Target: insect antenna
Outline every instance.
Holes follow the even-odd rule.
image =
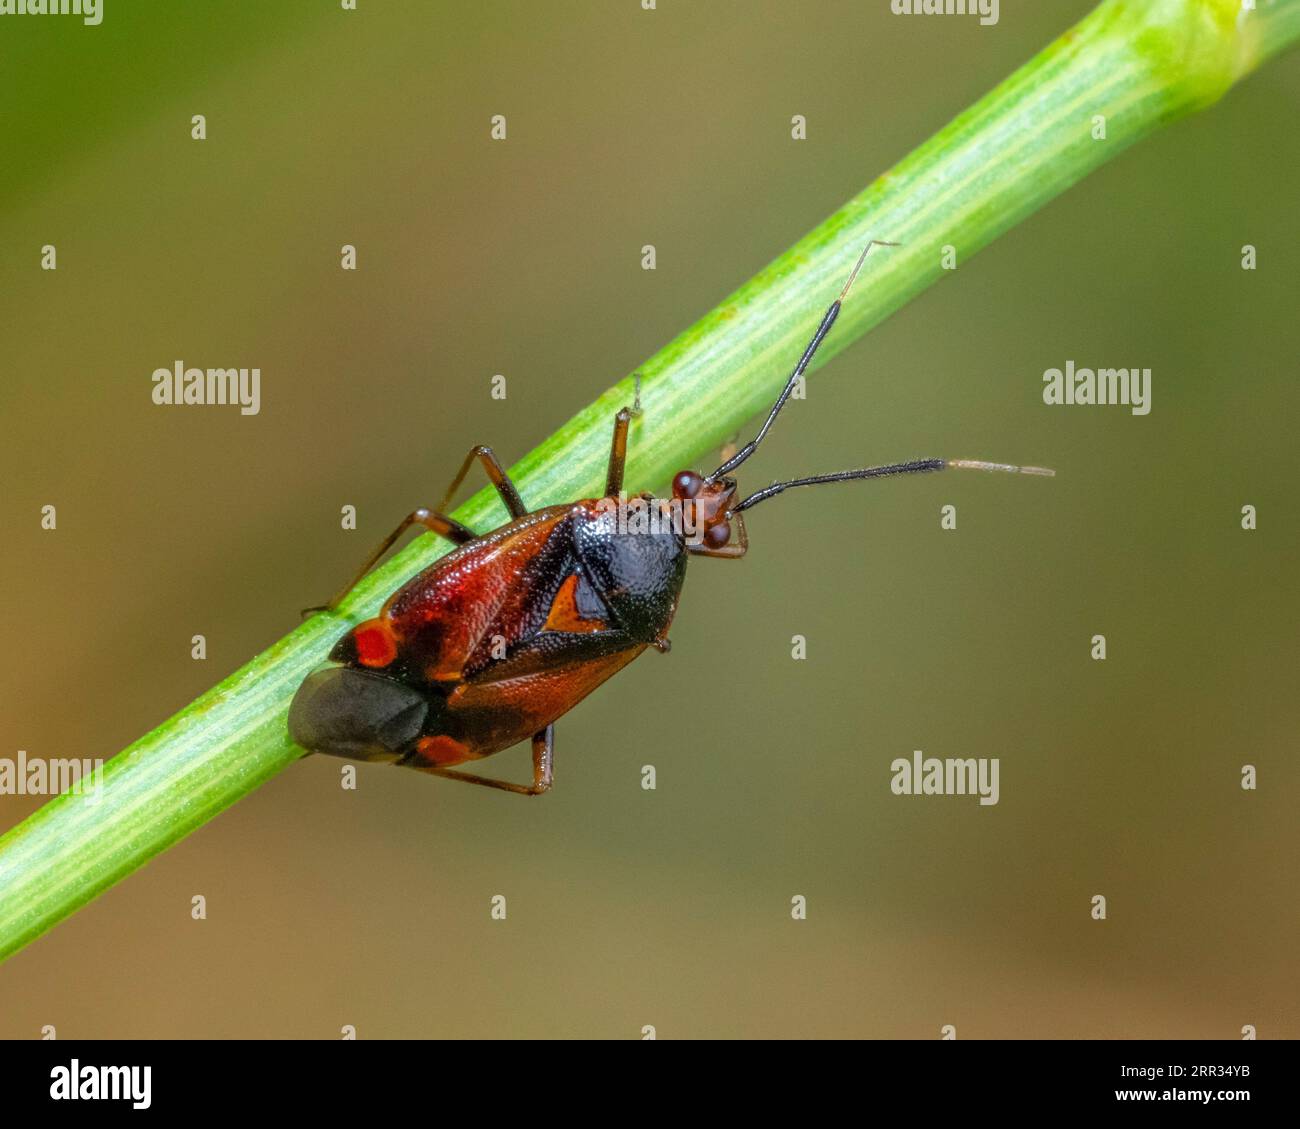
[[[976,460],[960,459],[950,460],[932,458],[813,476],[773,484],[749,496],[729,510],[729,515],[738,514],[791,488],[854,480],[939,471],[947,469],[962,469],[1046,476],[1054,476],[1054,470],[1036,466],[1024,466]]]
[[[898,246],[899,244],[881,240],[870,240],[862,250],[837,299],[831,304],[755,438],[722,463],[717,469],[705,478],[706,483],[711,483],[734,470],[753,454],[772,426],[777,416],[789,398],[799,378],[804,374],[817,350],[838,317],[841,307],[869,252],[874,246]]]

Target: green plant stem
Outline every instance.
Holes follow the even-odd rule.
[[[645,413],[632,431],[629,482],[635,489],[664,482],[675,470],[718,445],[770,402],[857,254],[870,238],[888,238],[903,245],[869,257],[863,277],[817,359],[822,363],[942,276],[941,249],[950,244],[962,261],[1139,138],[1172,119],[1212,103],[1259,62],[1300,39],[1300,0],[1259,0],[1259,11],[1242,12],[1239,0],[1109,0],[852,200],[641,367]],[[300,757],[286,733],[286,708],[295,688],[348,626],[373,613],[388,593],[447,550],[447,544],[425,535],[362,582],[335,613],[317,615],[109,762],[99,796],[62,794],[0,839],[0,958],[9,955]],[[613,413],[631,399],[630,377],[603,394],[511,470],[522,494],[533,507],[596,494],[601,489]],[[456,512],[460,521],[480,531],[500,525],[507,517],[491,490],[482,490]],[[1097,115],[1105,117],[1105,140],[1094,136]]]

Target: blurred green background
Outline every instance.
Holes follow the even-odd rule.
[[[1027,1037],[1299,1036],[1296,524],[1300,76],[1294,55],[1276,61],[1213,108],[1142,143],[991,247],[814,376],[745,482],[921,455],[986,457],[1055,465],[1055,481],[946,476],[799,493],[754,513],[746,561],[693,563],[668,658],[650,654],[570,714],[558,729],[556,790],[536,802],[370,765],[342,792],[337,761],[318,757],[295,766],[0,967],[0,1036],[282,1036],[525,1036],[782,1036]],[[888,3],[833,2],[489,3],[148,3],[107,0],[102,26],[28,17],[0,25],[5,177],[0,178],[0,463],[5,609],[0,755],[109,757],[295,625],[412,506],[435,503],[471,443],[518,457],[1088,10],[1088,0],[1002,4],[1000,22],[892,17]],[[175,362],[261,366],[262,413],[152,405],[150,372]],[[889,763],[914,751],[1001,759],[1001,802],[892,796]],[[1153,412],[1043,406],[1040,376],[1065,362],[1153,368]],[[15,825],[37,801],[0,796],[0,830]],[[489,769],[526,777],[522,748]],[[341,244],[357,245],[360,270],[339,270]],[[1108,661],[1089,660],[1092,634],[1108,635]],[[1259,791],[1239,788],[1242,764],[1258,765]],[[510,121],[505,145],[487,136],[494,113]],[[943,503],[958,506],[958,531],[939,530]],[[1259,247],[1259,270],[1240,270],[1242,244]],[[44,243],[58,246],[58,271],[38,269]],[[58,532],[38,528],[45,503],[58,505]],[[794,113],[808,116],[808,141],[789,140]],[[341,532],[338,508],[351,503],[361,528]],[[1239,529],[1245,503],[1258,507],[1259,531]],[[208,141],[189,138],[194,113],[207,115]],[[658,247],[658,270],[639,269],[644,243]],[[189,658],[193,634],[208,636],[207,661]],[[192,895],[208,898],[208,921],[190,920]],[[1109,898],[1109,920],[1089,919],[1096,893]],[[808,921],[790,920],[794,894],[808,897]],[[505,923],[488,917],[496,893],[509,898]],[[508,375],[508,399],[490,398],[494,373]]]

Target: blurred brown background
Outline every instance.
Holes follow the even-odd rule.
[[[746,562],[693,564],[668,658],[649,655],[573,712],[558,731],[556,791],[536,802],[364,765],[358,792],[340,791],[337,760],[302,762],[0,967],[0,1036],[286,1036],[496,1036],[787,1036],[1028,1037],[1298,1036],[1296,569],[1297,274],[1300,77],[1293,54],[1259,73],[1217,107],[1147,140],[994,245],[812,378],[806,410],[787,414],[749,480],[925,455],[997,457],[1056,465],[1054,482],[931,478],[799,494],[754,514]],[[109,757],[296,624],[409,508],[435,502],[469,444],[488,441],[511,462],[1089,9],[1086,0],[1003,4],[1000,23],[894,17],[878,2],[510,3],[127,4],[107,2],[104,24],[7,20],[1,47],[7,177],[0,184],[0,513],[5,531],[0,755]],[[262,367],[262,413],[154,407],[149,373],[176,360]],[[1153,413],[1044,407],[1040,375],[1064,362],[1153,368]],[[1001,758],[1001,803],[891,796],[889,761],[912,753]],[[0,830],[17,824],[36,802],[0,796]],[[508,144],[488,141],[491,114],[509,116]],[[938,506],[958,505],[959,532],[940,532]],[[358,246],[360,271],[339,271],[340,244]],[[503,753],[502,771],[526,775],[524,749]],[[338,531],[342,504],[358,506],[360,530]],[[58,272],[37,269],[43,243],[58,245]],[[39,507],[58,504],[58,532],[39,530]],[[809,140],[789,141],[791,114],[808,116]],[[1258,765],[1259,791],[1239,788],[1241,764]],[[193,113],[208,115],[208,141],[189,140]],[[1244,503],[1258,506],[1258,532],[1238,528]],[[1259,247],[1259,270],[1240,270],[1242,244]],[[509,375],[507,400],[489,397],[491,374]],[[1087,654],[1095,632],[1111,644],[1105,664]],[[207,662],[190,660],[192,634],[208,636]],[[658,270],[640,270],[642,244],[658,246]],[[508,921],[488,919],[496,893],[509,897]],[[808,897],[808,921],[790,920],[792,895]],[[1108,896],[1109,920],[1089,919],[1095,893]],[[208,921],[190,920],[193,894],[208,897]],[[658,790],[639,787],[643,764],[658,767]],[[808,637],[807,661],[789,657],[794,633]]]

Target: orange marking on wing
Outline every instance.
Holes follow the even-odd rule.
[[[575,573],[565,580],[554,598],[548,617],[543,626],[544,630],[575,633],[589,633],[605,630],[607,626],[604,621],[597,619],[585,619],[580,616],[576,603],[576,590],[580,579]]]
[[[361,626],[355,631],[354,639],[358,660],[364,666],[373,668],[388,666],[397,657],[397,646],[390,628],[383,620],[374,620]]]
[[[459,680],[462,674],[460,667],[460,656],[454,656],[451,661],[431,665],[425,668],[425,677],[431,682],[453,682]]]
[[[429,763],[441,767],[446,767],[462,763],[472,758],[466,746],[445,735],[423,737],[417,744],[418,755]]]

